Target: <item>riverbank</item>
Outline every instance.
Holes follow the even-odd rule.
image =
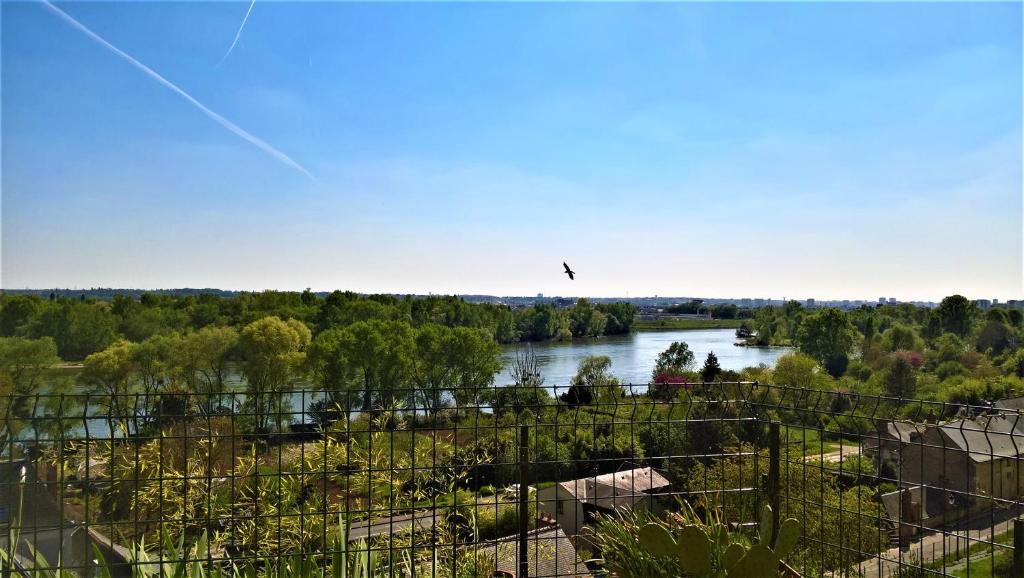
[[[678,330],[711,329],[734,329],[740,327],[742,320],[734,319],[661,319],[659,320],[634,320],[632,328],[636,331],[655,331]]]

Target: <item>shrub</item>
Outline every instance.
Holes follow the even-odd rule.
[[[940,381],[944,381],[954,376],[964,375],[967,373],[967,369],[958,361],[944,361],[935,370],[935,375]]]

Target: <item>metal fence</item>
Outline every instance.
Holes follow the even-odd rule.
[[[189,575],[524,577],[643,575],[661,567],[666,576],[679,569],[651,552],[637,534],[642,525],[659,519],[670,529],[696,523],[708,528],[720,521],[730,540],[747,544],[767,535],[776,541],[782,518],[796,519],[800,538],[780,571],[805,576],[1015,576],[1014,541],[1024,539],[1014,528],[1022,513],[1024,428],[1015,399],[976,407],[745,383],[583,387],[491,387],[442,392],[420,389],[365,392],[272,391],[210,394],[180,392],[122,395],[43,395],[9,400],[0,436],[0,535],[5,573],[73,572],[80,575]],[[766,503],[777,514],[766,523],[760,516]]]

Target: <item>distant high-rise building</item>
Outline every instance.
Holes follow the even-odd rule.
[[[878,302],[879,305],[883,305],[886,304],[886,298],[884,297],[879,297]]]
[[[894,305],[897,304],[897,299],[893,297],[888,298],[888,302],[890,305]]]
[[[815,307],[815,303],[816,303],[814,298],[808,298],[805,303],[805,307],[809,309]]]
[[[538,299],[542,299],[544,298],[544,294],[542,293],[538,293],[537,296]]]

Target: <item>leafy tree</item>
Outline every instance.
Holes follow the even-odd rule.
[[[996,321],[987,321],[980,331],[976,340],[976,347],[979,352],[986,352],[990,350],[997,355],[1015,346],[1016,337],[1013,331],[1003,323]]]
[[[973,320],[977,312],[976,306],[964,297],[960,295],[954,295],[943,298],[936,311],[943,331],[952,333],[965,338],[970,331]]]
[[[453,393],[457,403],[461,406],[473,405],[479,402],[483,388],[493,384],[495,375],[501,370],[501,351],[497,343],[483,330],[457,326],[451,333],[453,355],[452,360],[453,373],[456,386]]]
[[[57,345],[58,355],[64,360],[79,360],[92,353],[99,352],[116,340],[115,321],[106,303],[94,303],[62,299],[47,303],[29,326],[28,335],[35,338],[52,337]]]
[[[135,342],[141,342],[153,336],[167,334],[184,328],[187,321],[186,314],[182,311],[154,306],[136,308],[122,318],[118,326],[122,335],[129,340]]]
[[[913,365],[903,356],[895,356],[885,378],[885,392],[887,396],[905,399],[913,399],[914,393],[916,389],[916,377]]]
[[[600,336],[604,333],[607,322],[607,316],[603,313],[592,306],[586,298],[580,298],[570,314],[570,328],[571,332],[574,337],[596,337]]]
[[[1008,322],[1013,326],[1019,328],[1024,324],[1024,313],[1019,309],[1010,309],[1007,314]]]
[[[91,354],[85,358],[79,379],[96,402],[105,406],[107,418],[113,423],[118,424],[127,432],[127,426],[133,416],[129,412],[132,402],[130,395],[135,392],[135,360],[134,356],[135,344],[121,339],[101,351]]]
[[[898,322],[888,329],[883,335],[882,339],[884,345],[888,351],[892,352],[900,350],[913,350],[915,351],[923,349],[923,343],[913,328]]]
[[[36,316],[40,308],[41,301],[36,297],[25,295],[9,296],[0,294],[0,336],[13,336],[24,330]]]
[[[694,355],[686,342],[673,342],[667,349],[659,354],[652,372],[652,382],[661,374],[681,375],[692,370],[694,365]]]
[[[723,372],[717,357],[712,350],[711,352],[709,352],[701,371],[701,377],[703,382],[712,382]]]
[[[398,392],[410,384],[414,368],[415,343],[413,330],[407,322],[372,320],[356,322],[343,329],[339,338],[339,352],[347,366],[347,372],[355,376],[362,399],[362,410],[369,411],[376,403],[386,407],[393,404]]]
[[[354,372],[352,364],[346,356],[347,347],[350,343],[350,335],[342,328],[332,328],[321,332],[313,339],[306,352],[305,369],[311,380],[327,393],[329,400],[328,406],[346,405],[342,394],[351,389]]]
[[[450,393],[456,386],[456,370],[455,366],[458,361],[452,328],[430,323],[418,328],[415,337],[415,354],[414,359],[415,369],[413,374],[417,389],[417,397],[429,414],[434,415],[443,407],[445,395]]]
[[[606,315],[607,321],[604,331],[605,335],[626,334],[630,333],[637,310],[635,306],[626,302],[614,302],[616,303],[600,304],[595,307],[600,312]]]
[[[813,389],[826,389],[830,384],[826,375],[823,380],[820,374],[817,361],[809,356],[799,353],[791,353],[779,357],[772,373],[772,380],[775,385]]]
[[[33,410],[32,395],[38,392],[40,380],[48,369],[60,362],[56,352],[56,346],[51,338],[31,339],[16,337],[0,337],[0,410],[2,418],[0,422],[0,448],[5,448],[10,437],[17,434],[25,421],[32,418]]]
[[[845,363],[836,363],[836,359],[844,359],[852,348],[855,340],[856,331],[846,314],[834,308],[825,308],[803,318],[797,336],[797,340],[800,351],[812,357],[828,368],[831,367],[838,371],[837,378],[845,369]]]
[[[153,335],[141,343],[134,344],[131,349],[131,360],[140,395],[136,403],[140,403],[144,414],[148,417],[152,411],[160,402],[160,395],[164,390],[171,378],[173,364],[172,357],[180,345],[180,336],[175,335]]]
[[[610,373],[611,359],[607,356],[587,356],[580,361],[576,375],[573,377],[570,388],[566,393],[561,396],[562,401],[574,405],[587,404],[597,401],[611,401],[619,398],[622,393],[619,380]]]
[[[226,385],[229,374],[228,360],[231,353],[238,345],[239,333],[231,327],[204,327],[199,330],[179,337],[172,355],[172,363],[189,391],[200,394],[198,406],[205,414],[215,413],[220,406],[227,389]]]
[[[272,419],[276,412],[279,425],[287,406],[286,389],[304,361],[305,350],[310,341],[310,331],[306,325],[295,319],[283,320],[277,317],[269,316],[250,323],[241,332],[239,338],[239,348],[243,356],[242,371],[247,381],[246,402],[247,409],[253,414],[256,432],[268,432],[272,423]]]

